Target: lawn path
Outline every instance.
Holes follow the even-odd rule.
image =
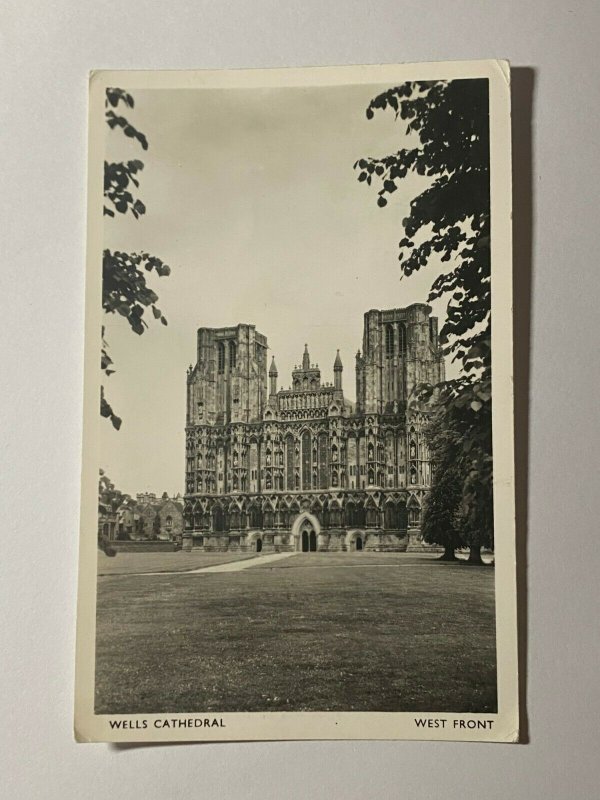
[[[246,560],[227,563],[211,566],[182,571],[170,572],[155,572],[137,573],[140,575],[160,575],[162,576],[175,574],[178,575],[185,575],[196,574],[237,572],[248,568],[266,564],[296,555],[296,552],[288,552],[284,553],[277,553],[254,557]]]

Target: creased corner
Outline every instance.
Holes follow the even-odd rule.
[[[504,81],[508,87],[510,87],[511,77],[511,71],[510,62],[507,60],[497,59],[493,62],[502,76]]]
[[[73,730],[74,738],[77,743],[92,743],[94,740],[85,735],[78,727],[76,723]]]

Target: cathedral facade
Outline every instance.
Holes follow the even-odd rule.
[[[277,387],[278,373],[274,357],[268,367],[267,340],[253,325],[242,324],[229,328],[200,328],[197,333],[197,362],[187,373],[186,475],[183,548],[210,551],[233,550],[267,552],[287,551],[406,550],[420,547],[420,512],[432,475],[423,429],[432,408],[413,401],[412,392],[419,383],[435,384],[444,379],[444,363],[438,339],[438,323],[427,304],[414,304],[405,308],[368,311],[364,316],[363,344],[356,356],[356,404],[344,398],[342,365],[339,350],[333,364],[333,383],[323,383],[318,365],[312,364],[307,346],[286,390]]]

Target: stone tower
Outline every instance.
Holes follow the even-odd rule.
[[[230,328],[200,328],[197,333],[197,364],[187,372],[187,425],[221,425],[233,422],[256,422],[261,421],[267,400],[267,338],[255,330],[254,325],[241,324]]]
[[[369,310],[364,316],[363,353],[357,352],[356,369],[357,413],[395,413],[404,406],[418,383],[437,383],[444,380],[444,363],[438,340],[437,318],[431,316],[431,309],[427,304],[416,303],[404,308],[385,310]]]

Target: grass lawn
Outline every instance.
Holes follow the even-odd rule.
[[[213,566],[254,557],[256,553],[205,553],[200,551],[183,552],[185,551],[148,553],[122,552],[113,557],[108,557],[102,551],[98,551],[98,575],[130,574],[148,572],[157,572],[186,571],[206,566]]]
[[[493,712],[496,708],[496,682],[493,568],[443,563],[429,556],[367,553],[305,554],[231,573],[114,576],[98,579],[96,690],[96,713],[220,712],[233,711],[370,711]],[[187,554],[164,554],[185,559]]]

